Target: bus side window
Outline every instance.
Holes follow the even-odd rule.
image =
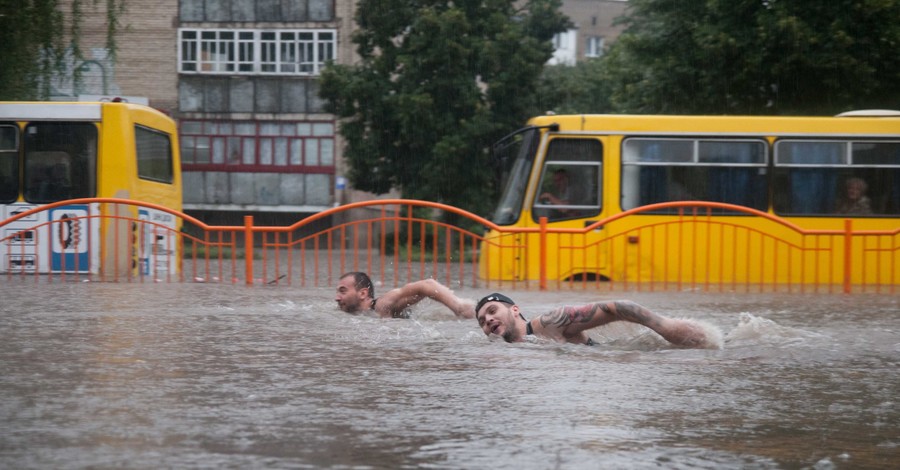
[[[766,162],[766,145],[761,141],[700,141],[698,161],[701,164],[711,164],[708,170],[708,185],[705,200],[734,204],[766,211],[767,197],[765,171],[763,166]]]
[[[7,125],[0,125],[0,202],[5,203],[9,203],[14,202],[18,197],[19,187],[18,168],[19,170],[18,153],[18,127],[13,124]]]
[[[785,207],[776,207],[776,211],[804,215],[817,215],[834,213],[836,205],[836,194],[835,189],[839,183],[838,177],[839,169],[835,167],[846,162],[846,142],[804,141],[778,141],[776,145],[776,161],[788,175],[787,188],[774,187],[774,191],[787,191],[786,197],[775,198],[782,201]]]
[[[864,181],[871,204],[873,214],[896,215],[900,214],[900,142],[854,141],[851,145],[852,160],[851,160],[849,177],[857,177]],[[848,188],[840,188],[842,192]]]
[[[594,139],[556,138],[550,142],[541,179],[536,191],[532,215],[535,223],[544,215],[551,221],[555,221],[594,216],[600,212],[602,143],[598,140]]]

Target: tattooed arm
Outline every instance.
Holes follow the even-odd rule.
[[[561,307],[539,317],[542,334],[573,342],[583,342],[586,338],[584,330],[603,325],[615,321],[627,321],[643,325],[653,330],[673,344],[684,346],[693,346],[704,340],[704,334],[694,324],[681,320],[671,319],[655,313],[632,301],[616,301],[604,303],[597,303],[576,307]]]

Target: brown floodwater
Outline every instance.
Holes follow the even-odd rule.
[[[683,350],[666,347],[652,332],[632,325],[613,325],[593,332],[597,347],[536,342],[511,345],[485,338],[473,320],[460,321],[434,303],[423,302],[408,320],[387,320],[344,314],[334,307],[332,289],[208,284],[141,284],[82,282],[39,284],[12,279],[0,283],[0,468],[37,468],[638,468],[888,468],[900,461],[900,295],[665,293],[507,292],[532,316],[556,306],[627,297],[666,315],[697,319],[722,332],[722,350]],[[467,288],[457,293],[473,299],[488,292]]]

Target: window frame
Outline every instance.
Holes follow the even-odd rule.
[[[888,144],[900,146],[900,140],[893,139],[866,138],[830,136],[826,138],[802,137],[791,136],[775,140],[772,145],[773,157],[773,179],[785,183],[781,185],[773,184],[772,211],[777,215],[785,217],[847,217],[858,218],[897,217],[896,213],[875,211],[863,214],[849,214],[840,212],[837,208],[844,182],[851,178],[862,178],[866,181],[865,175],[879,177],[888,174],[888,170],[900,171],[900,160],[896,164],[886,163],[858,163],[855,159],[857,145]],[[791,161],[785,162],[783,157],[785,145],[798,143],[811,144],[840,144],[841,149],[837,154],[837,161],[828,162],[822,161],[801,162]],[[818,202],[819,210],[813,210],[808,207],[807,198],[797,194],[802,189],[795,189],[793,184],[802,180],[805,184],[821,186],[816,193],[822,200]],[[866,182],[870,190],[866,196],[873,202],[876,190],[870,177]],[[890,189],[890,177],[885,177],[882,181],[882,191],[886,186]],[[786,192],[773,192],[781,186],[789,188]],[[895,179],[892,184],[899,185],[900,181]],[[818,178],[814,178],[811,172]]]
[[[636,182],[626,181],[629,168],[640,167],[675,168],[687,169],[691,168],[714,169],[750,169],[757,168],[765,183],[766,189],[764,203],[757,207],[748,206],[765,212],[770,205],[768,188],[770,184],[768,170],[772,157],[772,153],[768,140],[763,136],[721,137],[684,135],[686,136],[637,136],[624,138],[621,143],[620,154],[620,209],[624,211],[654,203],[686,200],[681,197],[670,197],[662,201],[648,201],[638,200],[636,206],[627,202],[628,198],[633,196],[632,192],[641,193],[640,176]],[[702,147],[703,143],[722,144],[756,144],[763,153],[754,155],[761,156],[761,161],[741,162],[732,161],[728,162],[705,161],[701,158],[703,154]],[[690,143],[689,151],[684,153],[681,159],[662,158],[654,159],[631,159],[630,156],[635,152],[629,152],[629,143],[642,141],[651,142],[667,142]],[[706,189],[701,200],[709,200],[710,190]],[[653,213],[672,213],[676,210],[660,210]],[[735,204],[735,202],[717,201],[719,202]],[[722,213],[735,214],[731,211]],[[678,186],[671,188],[677,190]]]
[[[170,185],[174,183],[174,154],[172,148],[172,136],[168,133],[139,124],[134,124],[135,138],[135,154],[137,174],[138,178],[142,180],[151,181]],[[152,147],[141,146],[140,132],[146,132],[147,136],[159,137],[165,140],[165,144],[166,154],[163,158],[165,167],[164,169],[165,175],[152,174],[153,172],[145,172],[148,168],[147,164],[151,162],[160,161],[157,154],[150,155],[146,151]],[[151,165],[152,168],[157,165]]]
[[[336,166],[336,125],[334,121],[268,121],[240,120],[181,119],[179,123],[182,168],[186,171],[265,172],[334,174]],[[208,158],[197,162],[197,149],[208,151]],[[239,159],[230,158],[236,151]]]
[[[184,74],[291,76],[318,76],[326,64],[337,59],[337,29],[236,29],[214,28],[178,28],[178,72]]]

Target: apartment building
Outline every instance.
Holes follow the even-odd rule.
[[[101,99],[118,96],[163,110],[179,122],[184,181],[184,209],[207,216],[217,213],[290,213],[295,221],[297,213],[315,213],[335,205],[341,172],[340,145],[334,116],[324,112],[324,103],[318,97],[318,75],[327,61],[351,63],[353,52],[349,39],[355,2],[345,0],[151,0],[138,3],[128,2],[119,22],[123,26],[116,38],[118,54],[113,68],[105,46],[105,9],[95,4],[85,5],[82,43],[85,60],[68,65],[79,70],[83,79],[75,85],[68,74],[54,85],[54,99]]]
[[[606,50],[622,32],[623,26],[614,24],[616,19],[624,14],[628,6],[627,0],[563,0],[560,10],[569,17],[573,25],[568,31],[558,34],[554,38],[555,52],[550,64],[556,65],[575,65],[576,62],[602,56]]]

